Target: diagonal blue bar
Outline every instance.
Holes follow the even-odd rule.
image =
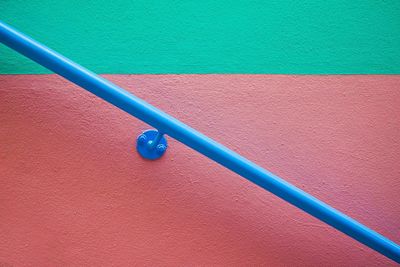
[[[383,236],[296,187],[204,135],[119,87],[84,68],[0,21],[0,42],[69,80],[132,115],[199,152],[281,198],[355,239],[400,264],[400,246]]]

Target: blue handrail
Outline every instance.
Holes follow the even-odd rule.
[[[400,246],[392,241],[365,226],[291,184],[220,144],[149,104],[103,78],[93,73],[0,21],[0,42],[76,84],[141,120],[154,127],[161,133],[156,136],[159,141],[164,133],[179,141],[256,184],[344,233],[400,264]]]

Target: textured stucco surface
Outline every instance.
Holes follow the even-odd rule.
[[[400,1],[396,0],[316,0],[308,1],[274,0],[263,1],[253,0],[188,0],[184,1],[108,0],[59,0],[55,1],[43,0],[0,0],[1,19],[50,47],[97,73],[138,74],[218,73],[299,74],[400,74]],[[0,45],[0,73],[50,73],[46,69]]]
[[[234,174],[170,138],[168,151],[160,161],[148,162],[139,157],[134,149],[136,136],[148,126],[77,87],[54,75],[0,75],[0,264],[43,266],[92,266],[145,264],[150,265],[190,265],[207,264],[252,266],[256,265],[295,266],[392,266],[393,262]],[[400,192],[400,76],[318,76],[246,75],[105,75],[111,80],[319,198],[395,241],[400,242],[400,205],[398,199]]]

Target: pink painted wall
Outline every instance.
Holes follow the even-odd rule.
[[[170,148],[160,161],[148,162],[139,157],[134,149],[136,136],[148,126],[88,93],[53,75],[0,75],[0,264],[40,266],[125,266],[134,264],[147,265],[252,265],[297,266],[312,265],[363,266],[394,265],[391,261],[279,199],[170,138]],[[291,76],[269,75],[106,75],[106,77],[238,152],[395,241],[400,242],[400,205],[398,200],[400,192],[400,76]]]

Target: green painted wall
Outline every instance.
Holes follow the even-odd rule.
[[[53,1],[45,0],[0,0],[0,15],[1,19],[81,64],[99,73],[267,73],[302,74],[400,74],[400,1],[357,0],[347,1],[260,1],[220,0],[166,1],[96,0],[92,1],[64,0]],[[0,46],[0,73],[47,73],[47,71],[5,47]]]

